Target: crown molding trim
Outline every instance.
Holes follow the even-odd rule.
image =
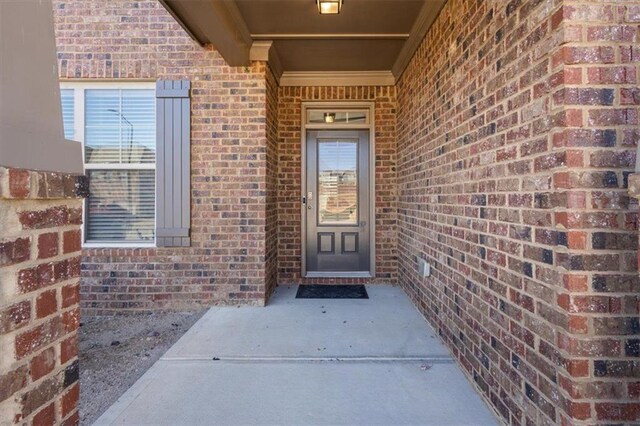
[[[410,38],[410,33],[381,33],[377,34],[373,33],[324,33],[320,34],[316,33],[275,33],[271,34],[251,34],[251,38],[254,40],[339,40],[343,39],[350,40],[394,40],[399,39],[401,40]]]
[[[273,43],[272,41],[254,41],[251,46],[249,56],[251,61],[265,61],[265,62],[269,60],[269,52],[272,47]]]
[[[391,86],[395,85],[395,79],[391,71],[328,71],[318,72],[314,71],[294,72],[285,71],[280,78],[280,86]]]
[[[425,37],[432,25],[438,17],[447,0],[434,0],[425,2],[410,32],[410,36],[404,44],[392,68],[392,72],[396,80],[399,80],[404,71]]]
[[[283,72],[281,63],[276,49],[272,41],[254,41],[249,52],[250,61],[262,61],[268,63],[279,85]]]

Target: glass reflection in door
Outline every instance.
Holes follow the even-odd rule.
[[[318,198],[318,225],[353,225],[358,223],[358,140],[318,140],[318,186],[317,190]]]

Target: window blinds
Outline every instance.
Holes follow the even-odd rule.
[[[75,131],[74,122],[75,124],[74,116],[75,102],[74,93],[74,89],[61,89],[61,99],[63,119],[64,137],[69,140],[75,140]]]
[[[84,135],[85,163],[90,183],[90,194],[87,203],[85,241],[90,242],[138,242],[153,243],[155,238],[155,90],[135,89],[87,89],[84,93]]]

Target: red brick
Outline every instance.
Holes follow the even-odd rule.
[[[10,241],[0,242],[0,267],[12,265],[26,261],[30,259],[31,242],[30,238],[26,237]]]
[[[586,4],[580,4],[574,5],[568,4],[563,9],[567,20],[582,23],[592,23],[613,22],[615,15],[615,9],[610,5]]]
[[[580,316],[570,316],[568,319],[568,330],[573,333],[586,334],[589,332],[588,326],[588,318]]]
[[[23,365],[15,369],[4,373],[0,377],[0,402],[4,401],[12,395],[27,386],[29,373],[27,365]]]
[[[54,369],[56,362],[56,353],[53,347],[50,347],[45,350],[31,359],[30,366],[30,373],[32,381],[36,381],[45,376],[49,374]]]
[[[9,169],[9,191],[11,196],[15,198],[25,198],[29,197],[31,190],[31,182],[30,175],[29,171],[25,170],[15,169]]]
[[[79,284],[71,284],[66,286],[62,287],[61,291],[62,295],[62,302],[61,306],[63,309],[79,303],[80,299]]]
[[[582,420],[589,420],[591,417],[591,404],[587,402],[588,403],[575,403],[571,402],[567,410],[568,415],[573,419]]]
[[[640,398],[640,382],[633,382],[628,384],[628,394],[631,399],[636,399]]]
[[[607,46],[602,46],[594,47],[588,46],[590,47],[565,47],[563,53],[564,63],[569,65],[578,64],[610,64],[615,62],[615,51],[613,47]]]
[[[626,11],[627,13],[626,18],[626,22],[635,22],[640,23],[640,5],[628,5],[630,6],[626,6]]]
[[[0,275],[2,282],[2,307],[0,311],[0,334],[4,335],[3,342],[13,347],[7,350],[12,366],[0,375],[0,402],[13,401],[3,412],[3,419],[11,423],[48,424],[59,424],[56,401],[61,397],[63,386],[62,375],[57,373],[55,368],[62,356],[77,357],[77,344],[76,333],[71,333],[67,338],[63,353],[60,339],[66,333],[62,316],[56,316],[59,290],[50,288],[55,282],[54,266],[63,261],[59,257],[57,228],[51,232],[24,231],[33,229],[56,228],[62,225],[71,230],[66,218],[67,206],[80,207],[80,190],[74,187],[72,192],[56,189],[56,182],[75,182],[82,179],[74,176],[63,175],[47,172],[38,172],[10,169],[0,167],[0,177],[11,191],[0,194],[0,209],[5,215],[3,224],[4,238],[0,243]],[[79,261],[74,258],[64,260],[67,274],[79,275]],[[78,299],[67,290],[67,310],[77,309]],[[39,264],[22,265],[28,261],[37,259]]]
[[[619,421],[638,421],[640,418],[640,403],[634,402],[630,403],[595,403],[595,409],[598,420]]]
[[[66,206],[57,206],[42,210],[23,211],[19,213],[19,219],[24,229],[39,229],[52,228],[62,226],[69,224],[69,212]]]
[[[65,364],[72,359],[78,356],[78,341],[77,334],[75,334],[70,337],[63,340],[60,344],[60,363]]]
[[[30,301],[26,300],[25,301],[19,302],[0,310],[0,334],[5,334],[11,331],[21,328],[28,324],[31,318],[31,305]]]
[[[627,25],[612,25],[608,26],[595,26],[587,28],[587,41],[592,42],[604,41],[605,42],[610,42],[631,43],[636,41],[637,35],[637,30],[635,26]]]
[[[41,381],[34,387],[22,394],[20,400],[22,407],[22,416],[26,417],[47,403],[48,403],[54,399],[60,390],[60,379],[56,376],[52,376]]]
[[[75,411],[70,417],[64,420],[65,421],[61,423],[61,426],[78,426],[80,423],[80,419],[79,412]]]
[[[50,233],[40,234],[38,237],[38,259],[43,259],[52,257],[58,255],[58,234],[55,232]]]
[[[55,409],[55,405],[52,403],[47,406],[34,415],[32,422],[33,426],[52,426],[56,424]]]
[[[637,111],[633,109],[598,109],[596,110],[590,110],[588,114],[588,121],[591,126],[606,126],[629,125],[633,125],[638,124]]]
[[[588,289],[588,277],[583,275],[564,275],[564,286],[568,291],[575,292],[586,292]]]
[[[20,359],[41,349],[54,341],[63,334],[63,325],[60,317],[55,317],[39,325],[31,330],[25,331],[17,335],[15,341],[16,357]]]
[[[68,253],[77,252],[81,250],[81,235],[80,230],[74,230],[72,231],[68,231],[64,232],[63,241],[63,253],[68,254]]]
[[[80,313],[78,308],[71,310],[63,313],[63,321],[65,333],[76,331],[79,327],[79,323]]]
[[[36,299],[36,318],[40,319],[50,315],[57,311],[57,295],[56,290],[48,290],[40,293]]]
[[[635,67],[621,66],[617,66],[613,67],[591,67],[587,69],[587,82],[593,84],[635,84],[637,80],[637,73]]]
[[[41,264],[35,267],[19,271],[18,276],[18,287],[21,293],[28,293],[48,286],[54,283],[53,265],[49,263]]]
[[[71,386],[63,396],[61,402],[62,418],[67,417],[70,413],[76,409],[78,404],[79,398],[79,384],[75,383],[72,387]]]
[[[587,240],[587,236],[586,232],[574,231],[567,232],[568,242],[568,248],[573,249],[582,250],[586,248]]]

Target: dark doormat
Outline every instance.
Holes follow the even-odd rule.
[[[368,295],[364,285],[300,285],[295,298],[308,299],[368,299]]]

